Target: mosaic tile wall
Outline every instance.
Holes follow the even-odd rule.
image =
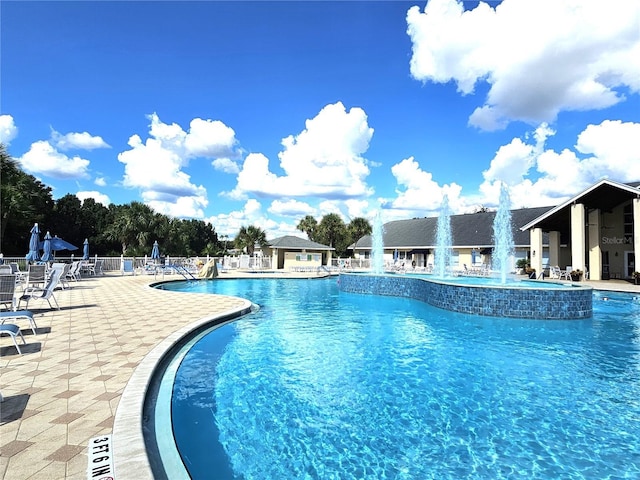
[[[561,288],[534,288],[494,286],[460,285],[419,278],[391,275],[341,274],[339,278],[340,290],[347,292],[406,297],[422,301],[437,307],[458,312],[487,316],[539,319],[584,319],[592,316],[592,288],[569,286]]]

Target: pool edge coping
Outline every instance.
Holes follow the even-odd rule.
[[[143,480],[156,480],[150,463],[143,430],[144,424],[144,405],[152,379],[169,351],[173,349],[192,333],[208,325],[212,325],[220,320],[236,318],[250,312],[252,303],[248,300],[240,297],[232,297],[241,301],[243,305],[225,311],[199,318],[173,331],[149,352],[138,365],[127,383],[123,391],[115,413],[112,434],[113,464],[116,478],[120,479]],[[220,296],[231,297],[226,295]]]

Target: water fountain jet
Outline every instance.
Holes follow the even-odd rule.
[[[445,278],[450,271],[452,262],[452,243],[453,245],[451,230],[450,219],[451,213],[448,202],[448,196],[444,195],[440,209],[440,213],[438,218],[436,236],[435,262],[435,273],[438,278]]]
[[[381,214],[379,210],[375,215],[372,233],[371,267],[373,274],[379,275],[384,273],[384,239],[383,241],[384,229]]]
[[[492,257],[493,269],[499,272],[501,283],[505,284],[507,279],[507,275],[510,269],[510,264],[514,251],[513,233],[511,219],[511,204],[508,189],[502,182],[500,192],[498,209],[495,216],[493,225],[494,233],[494,249]]]

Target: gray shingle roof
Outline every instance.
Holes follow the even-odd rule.
[[[421,249],[434,248],[436,245],[437,217],[392,221],[384,225],[383,241],[385,248],[414,249]],[[450,217],[451,228],[454,247],[493,247],[493,224],[496,212],[480,212],[471,214],[454,215]],[[523,209],[511,210],[512,222],[512,228],[515,246],[528,246],[530,242],[529,231],[520,231],[520,227],[526,224],[545,213],[553,207],[538,207]],[[354,244],[355,249],[371,249],[371,235],[363,237]]]
[[[268,241],[269,245],[273,248],[293,250],[335,250],[332,247],[315,242],[290,235],[287,235]]]

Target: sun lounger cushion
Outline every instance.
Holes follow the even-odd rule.
[[[4,311],[0,312],[0,324],[4,325],[5,321],[10,320],[27,319],[29,322],[33,333],[35,336],[36,332],[37,326],[32,312],[28,310],[20,310],[18,311]]]

